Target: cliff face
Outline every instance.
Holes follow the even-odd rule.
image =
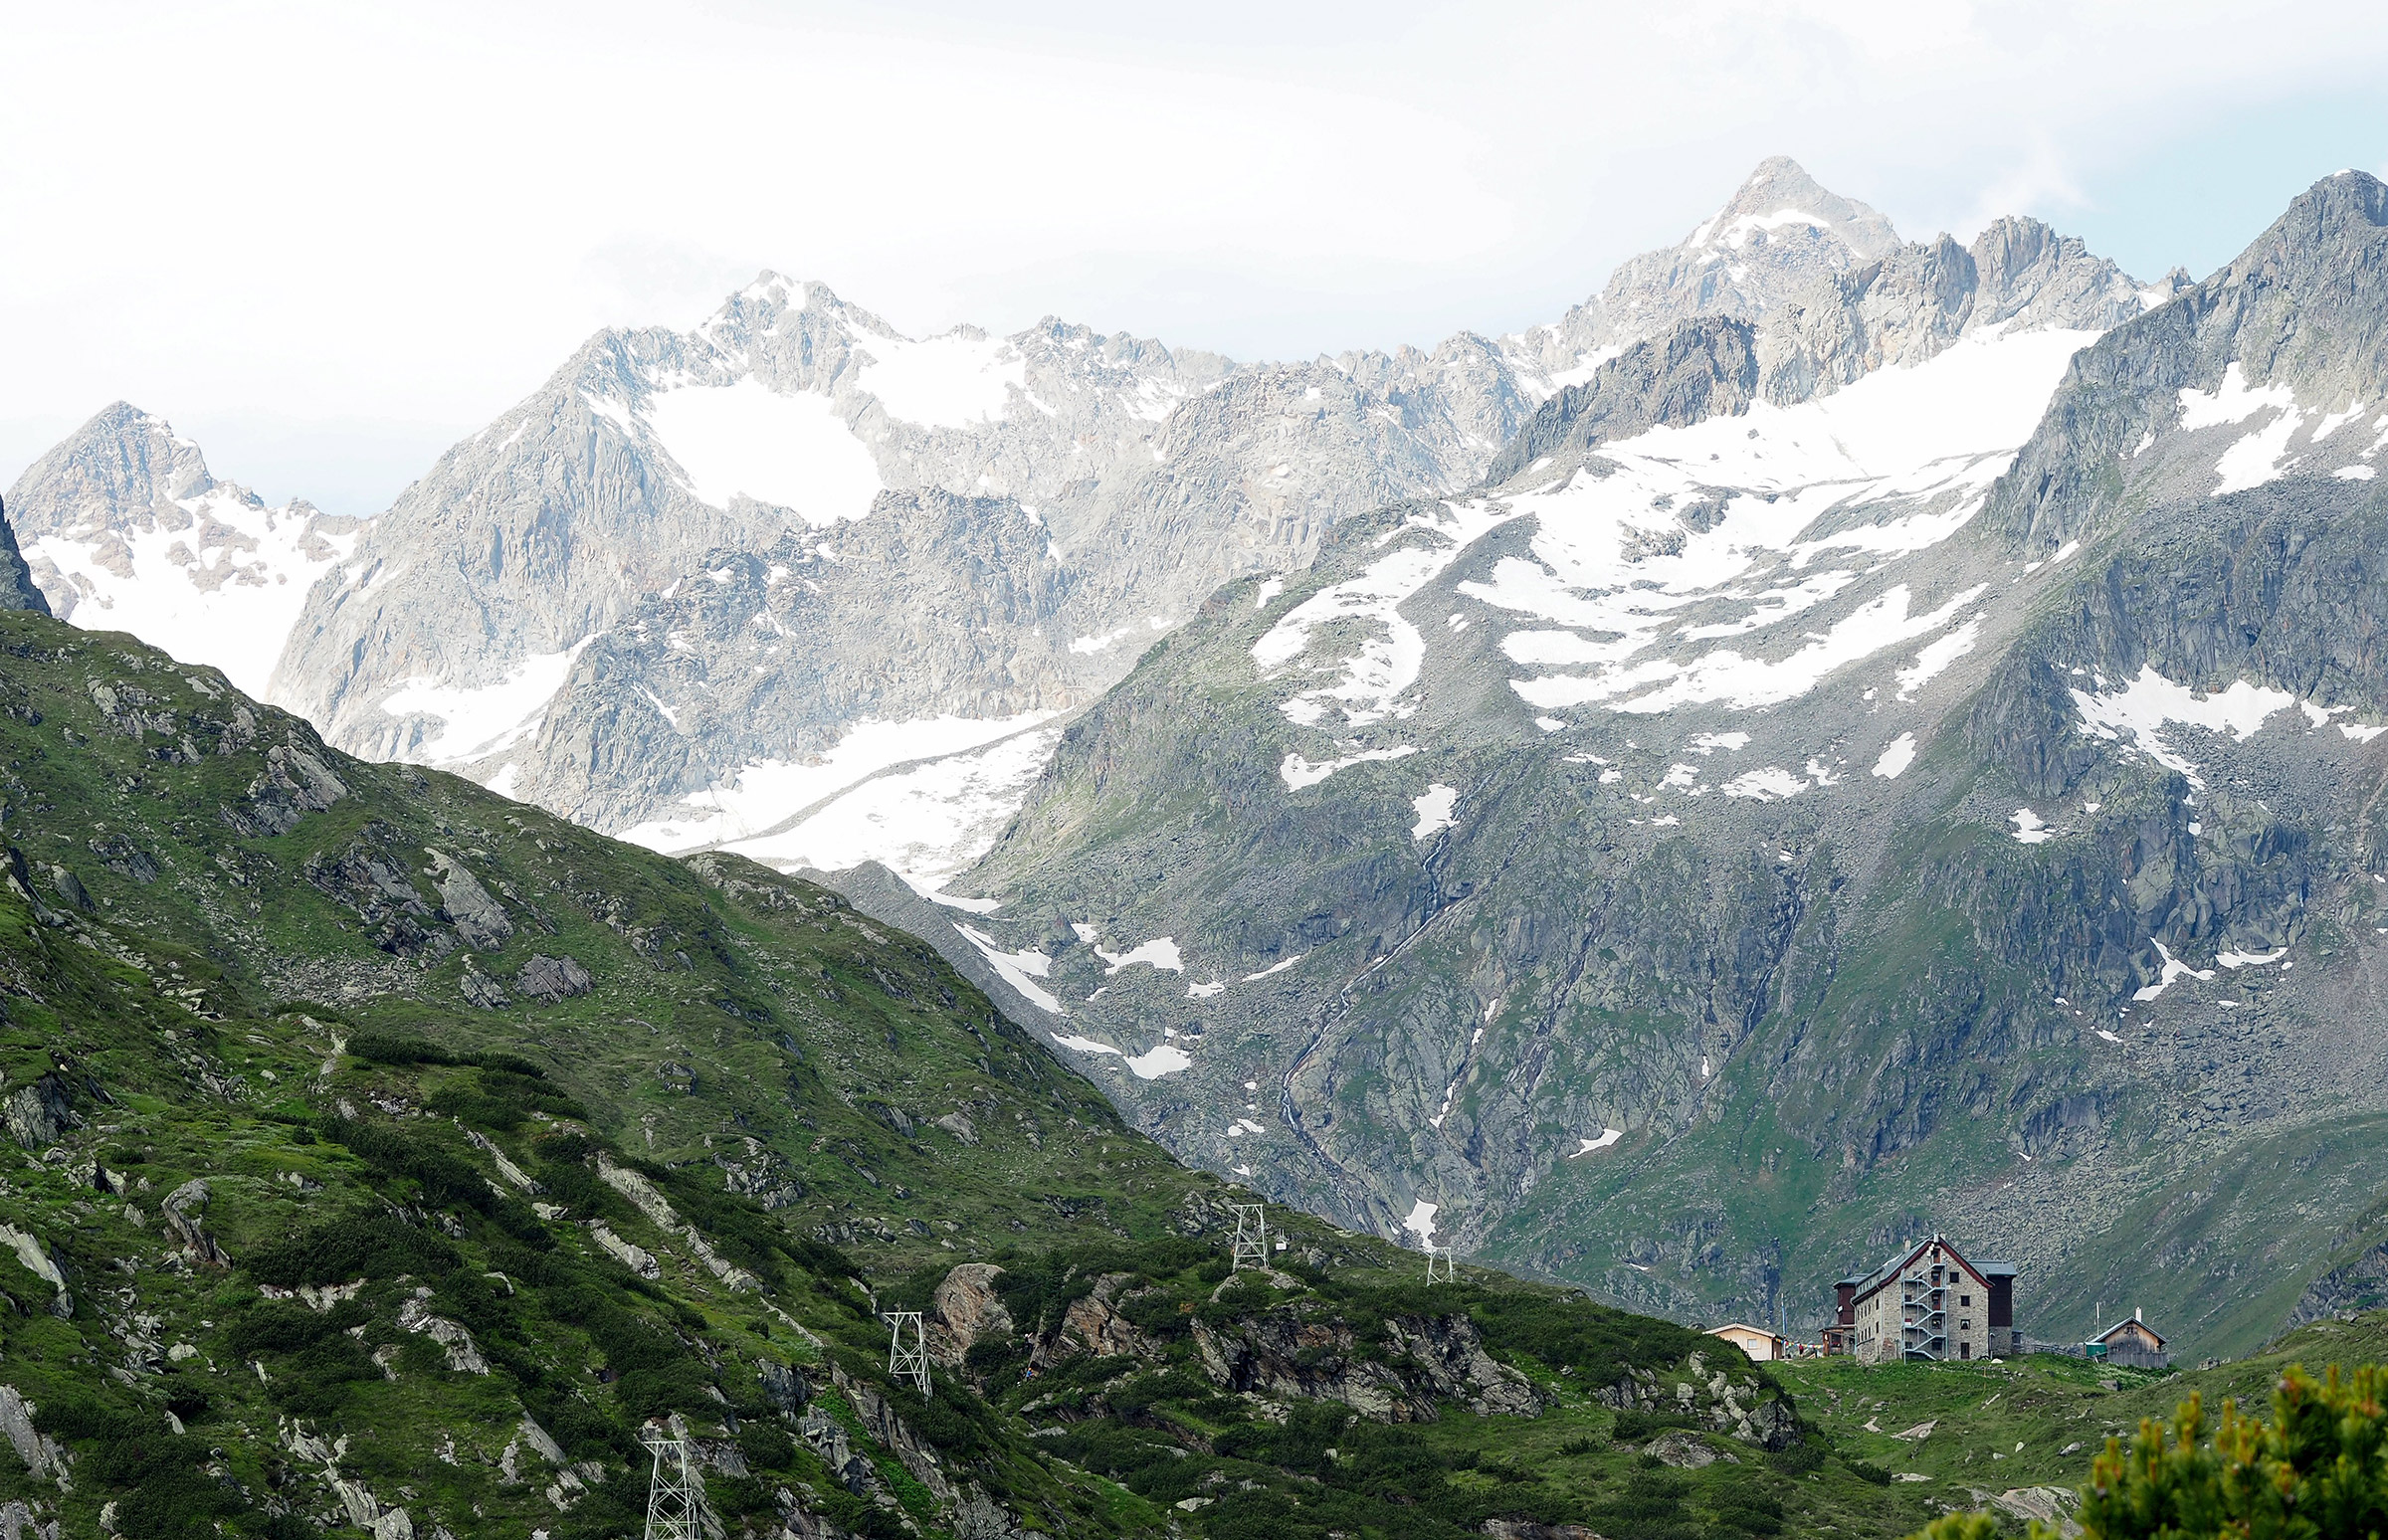
[[[0,608],[32,611],[46,615],[51,613],[47,600],[33,580],[16,538],[13,526],[7,519],[4,505],[0,505]]]

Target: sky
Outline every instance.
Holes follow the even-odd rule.
[[[0,485],[107,402],[127,398],[203,444],[216,475],[342,512],[375,513],[445,448],[529,392],[602,325],[692,324],[761,268],[821,281],[914,335],[966,322],[1005,332],[1050,315],[1253,359],[1433,342],[1461,328],[1496,334],[1557,317],[1632,253],[1677,242],[1769,154],[1791,154],[1827,187],[1882,208],[1908,237],[1971,233],[2008,211],[2041,216],[2141,277],[2221,267],[2307,184],[2344,166],[2388,175],[2388,12],[2372,3],[1893,3],[1758,0],[1573,5],[1217,0],[1207,5],[701,0],[360,3],[0,3]]]

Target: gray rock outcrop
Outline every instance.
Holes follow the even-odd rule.
[[[52,613],[47,599],[34,581],[17,540],[13,525],[7,515],[4,501],[0,503],[0,609],[29,610],[44,614]]]

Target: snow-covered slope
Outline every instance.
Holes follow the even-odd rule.
[[[161,420],[120,401],[100,413],[25,472],[6,498],[26,559],[55,614],[87,629],[126,631],[186,662],[216,666],[242,690],[261,695],[313,583],[353,548],[359,520],[320,513],[300,500],[271,507],[246,487],[213,479],[198,446]]]

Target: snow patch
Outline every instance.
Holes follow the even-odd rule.
[[[1413,841],[1423,841],[1442,831],[1454,826],[1453,814],[1458,793],[1454,787],[1435,782],[1420,796],[1411,801],[1418,818],[1412,830]]]
[[[1623,1131],[1606,1127],[1597,1138],[1579,1138],[1579,1149],[1568,1158],[1574,1158],[1608,1148],[1622,1140]]]
[[[2020,843],[2031,845],[2047,842],[2055,837],[2055,832],[2029,807],[2017,810],[2008,817],[2017,826],[2012,837]]]
[[[1441,1205],[1418,1199],[1410,1213],[1402,1222],[1402,1228],[1417,1236],[1423,1249],[1432,1251],[1434,1248],[1435,1217]]]
[[[513,746],[536,732],[554,696],[568,677],[573,663],[589,638],[560,653],[527,656],[492,684],[460,687],[423,676],[408,677],[380,701],[380,710],[393,717],[435,717],[442,725],[432,737],[404,748],[395,756],[403,761],[441,766],[467,764]]]
[[[1124,953],[1113,954],[1096,945],[1092,946],[1095,955],[1107,964],[1106,974],[1116,974],[1126,968],[1141,963],[1156,970],[1182,974],[1184,969],[1178,946],[1171,937],[1163,936],[1145,942]]]
[[[713,506],[726,507],[735,494],[794,510],[815,528],[866,516],[884,483],[869,449],[852,432],[828,397],[810,393],[780,394],[747,377],[727,386],[687,386],[656,393],[645,413],[656,439],[682,471],[694,495]]]
[[[725,848],[783,870],[807,867],[836,871],[877,860],[935,901],[974,912],[993,912],[1000,900],[950,898],[932,890],[986,853],[1025,800],[1059,740],[1062,728],[1046,725],[986,745],[876,773],[770,833],[728,843]]]
[[[1599,701],[1616,710],[1657,711],[1705,701],[1759,707],[1802,695],[1833,671],[1880,650],[1946,632],[1980,593],[1918,615],[1903,584],[1874,595],[1786,657],[1769,660],[1730,647],[1699,654],[1680,644],[1758,631],[1838,597],[1862,577],[1846,571],[1793,576],[1834,549],[1891,555],[1925,549],[1965,526],[2038,422],[2049,392],[2091,333],[2065,331],[1968,338],[1919,366],[1885,369],[1831,396],[1785,408],[1761,402],[1746,413],[1602,445],[1603,475],[1579,470],[1558,485],[1516,493],[1510,506],[1536,520],[1529,556],[1506,556],[1459,591],[1496,608],[1565,629],[1512,633],[1501,646],[1513,663],[1568,672],[1512,681],[1527,703],[1546,709]],[[1680,613],[1693,603],[1746,603],[1741,619],[1686,627]],[[1915,672],[1917,685],[1973,642],[1943,640]],[[1682,516],[1688,504],[1711,510],[1694,523]]]
[[[1968,621],[1925,646],[1914,658],[1911,667],[1897,671],[1895,677],[1898,684],[1897,699],[1902,702],[1910,701],[1921,686],[1942,672],[1958,658],[1972,651],[1980,635],[1981,621],[1977,618]]]
[[[1140,1055],[1124,1058],[1124,1062],[1131,1072],[1141,1079],[1154,1079],[1190,1067],[1191,1058],[1173,1045],[1163,1044]]]
[[[1767,766],[1741,775],[1723,784],[1721,789],[1726,796],[1764,802],[1787,799],[1809,788],[1809,783],[1781,767]]]
[[[993,938],[972,926],[956,923],[954,929],[974,945],[1008,984],[1041,1009],[1055,1016],[1067,1015],[1057,997],[1035,981],[1049,976],[1053,958],[1033,947],[1016,952],[1004,952]],[[1056,1039],[1066,1046],[1077,1048],[1084,1052],[1117,1052],[1101,1045],[1076,1039]]]
[[[1294,752],[1289,752],[1281,765],[1280,774],[1290,790],[1298,790],[1322,782],[1342,770],[1364,762],[1400,759],[1419,752],[1414,745],[1403,745],[1389,749],[1367,750],[1329,761],[1313,762]]]
[[[2220,967],[2233,970],[2250,966],[2267,966],[2281,961],[2287,957],[2288,948],[2285,945],[2269,953],[2260,954],[2233,950],[2226,950],[2217,954],[2216,961]]]
[[[1280,706],[1307,726],[1316,715],[1296,715],[1293,709],[1299,701],[1341,710],[1347,723],[1356,727],[1383,719],[1419,678],[1425,656],[1424,637],[1401,613],[1399,607],[1445,571],[1467,545],[1514,515],[1496,504],[1475,502],[1441,504],[1447,516],[1414,515],[1388,534],[1388,538],[1413,537],[1357,575],[1315,593],[1286,614],[1250,650],[1263,679],[1275,678],[1311,651],[1314,632],[1331,626],[1339,634],[1354,624],[1364,633],[1354,653],[1310,664],[1304,673],[1332,674],[1333,682],[1302,690]]]
[[[1053,737],[1027,735],[1056,714],[1042,709],[1007,718],[933,717],[892,722],[866,718],[853,724],[832,748],[809,763],[774,760],[751,761],[707,789],[682,800],[681,811],[636,825],[618,837],[669,855],[728,845],[761,861],[796,862],[818,847],[821,855],[809,864],[853,865],[865,857],[845,853],[935,844],[941,836],[924,830],[923,820],[944,820],[948,836],[1006,801],[1043,763]],[[1017,736],[1027,739],[976,761],[921,766],[841,809],[816,806],[897,766],[963,754]],[[833,818],[817,824],[813,813]]]
[[[2227,366],[2222,383],[2210,394],[2186,387],[2178,393],[2181,411],[2178,425],[2185,431],[2240,424],[2265,409],[2285,409],[2294,406],[2293,392],[2286,385],[2277,384],[2259,388],[2249,387],[2240,362],[2234,361]]]
[[[2081,732],[2113,742],[2127,736],[2156,762],[2183,775],[2195,788],[2205,788],[2195,765],[2170,747],[2161,730],[2168,722],[2192,725],[2244,741],[2258,732],[2269,718],[2297,704],[2297,697],[2288,691],[2255,685],[2243,679],[2218,692],[2205,696],[2158,674],[2152,666],[2144,666],[2138,676],[2123,688],[2092,693],[2074,688],[2070,691],[2082,716]]]
[[[876,396],[891,418],[929,427],[968,428],[1000,421],[1008,411],[1010,390],[1026,391],[1026,359],[1010,341],[961,330],[917,340],[868,335],[858,339],[859,349],[873,357],[858,379],[862,389]]]
[[[264,699],[276,665],[315,580],[351,555],[357,536],[316,534],[302,503],[268,508],[220,485],[175,503],[191,517],[185,527],[110,527],[48,535],[25,543],[21,552],[40,579],[51,567],[72,593],[71,608],[56,579],[48,584],[55,608],[81,629],[126,631],[186,664],[216,667],[245,694]]]
[[[2213,970],[2197,970],[2175,959],[2162,942],[2150,940],[2158,952],[2162,963],[2159,980],[2155,983],[2140,988],[2133,993],[2133,1000],[2143,1002],[2159,999],[2177,978],[2185,976],[2207,982],[2216,976]]]
[[[1917,749],[1916,737],[1911,731],[1902,733],[1886,747],[1872,769],[1872,775],[1886,779],[1895,779],[1913,762]]]

